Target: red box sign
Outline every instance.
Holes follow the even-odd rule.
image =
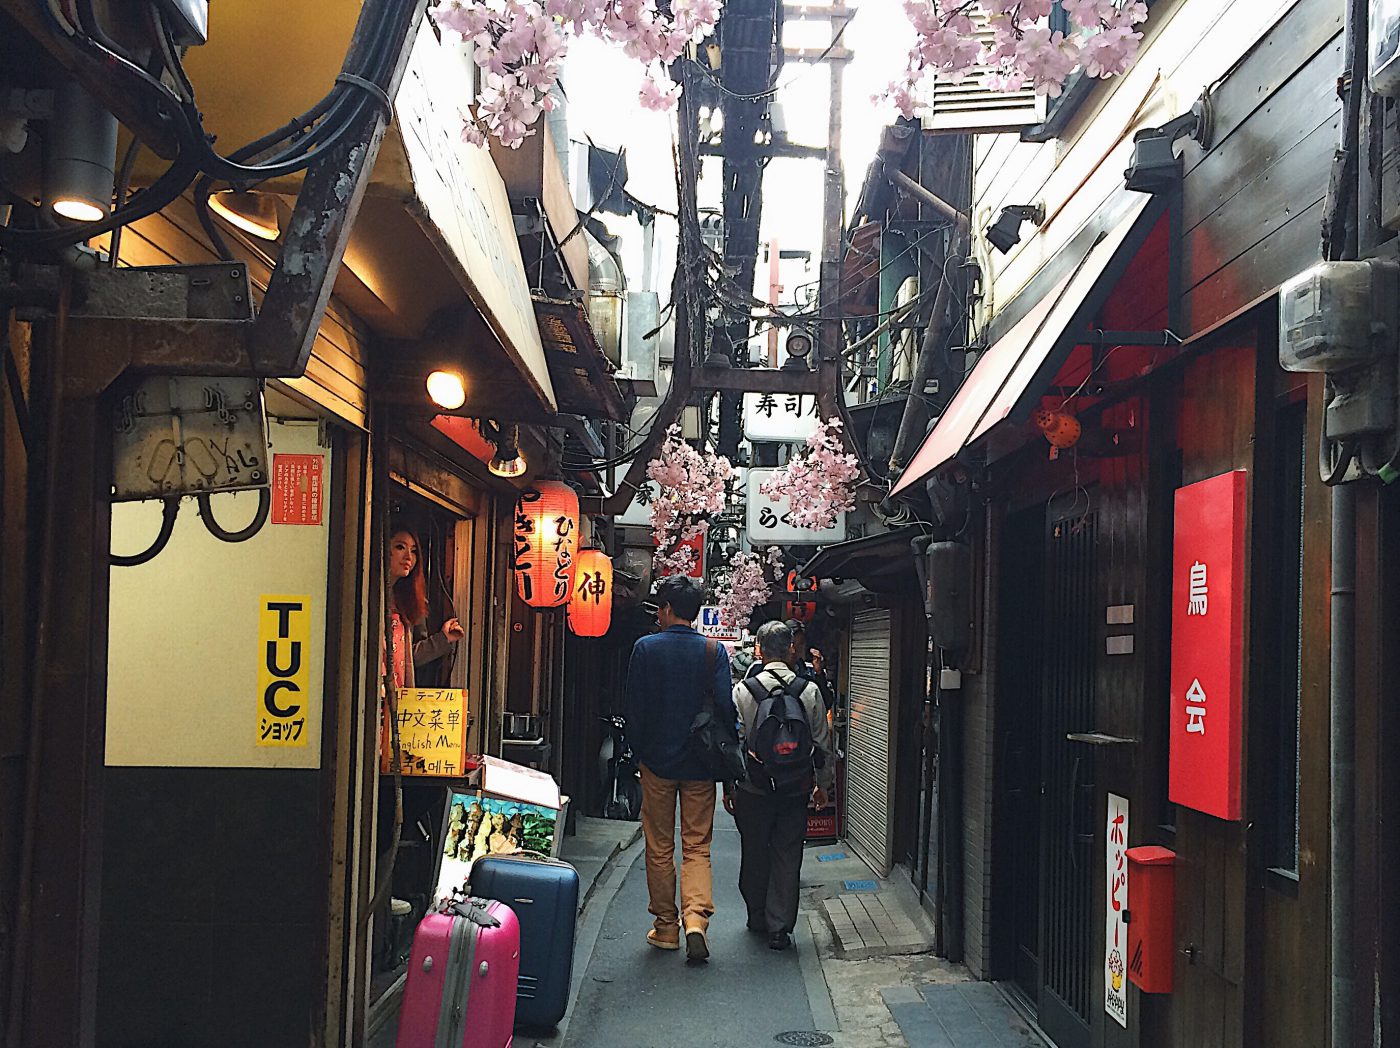
[[[1169,795],[1172,802],[1227,820],[1241,819],[1243,616],[1246,472],[1235,471],[1181,488],[1176,492],[1172,602],[1171,693]]]

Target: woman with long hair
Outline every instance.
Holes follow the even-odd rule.
[[[414,668],[442,657],[464,636],[464,629],[456,617],[449,618],[438,632],[429,637],[423,635],[427,609],[426,584],[421,562],[420,546],[416,532],[404,524],[395,524],[391,529],[388,550],[388,570],[392,589],[391,626],[395,684],[397,688],[415,687]],[[411,644],[412,658],[406,657]]]

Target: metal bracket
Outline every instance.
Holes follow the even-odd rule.
[[[700,367],[692,371],[691,389],[702,391],[735,391],[744,392],[818,394],[818,372],[761,368]]]
[[[102,269],[77,275],[74,302],[67,319],[68,334],[73,344],[85,347],[65,372],[65,393],[72,396],[92,396],[102,392],[125,371],[220,376],[254,376],[248,345],[254,314],[250,283],[244,263],[222,263]]]

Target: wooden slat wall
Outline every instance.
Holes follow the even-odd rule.
[[[280,380],[287,388],[359,429],[367,429],[367,400],[365,366],[367,354],[367,329],[352,315],[337,306],[333,299],[319,330],[305,376],[300,378]],[[217,255],[206,242],[189,201],[182,198],[159,214],[126,228],[121,241],[121,262],[134,266],[205,263],[219,260]],[[260,299],[272,271],[264,259],[244,255],[256,298]]]
[[[1219,94],[1233,83],[1249,86],[1232,105],[1218,107],[1215,151],[1219,151],[1281,85],[1262,78],[1265,67],[1296,70],[1305,64],[1311,43],[1315,55],[1340,29],[1340,0],[1183,0],[1177,4],[1159,4],[1149,21],[1147,45],[1135,66],[1123,77],[1105,84],[1073,117],[1061,138],[1044,144],[1021,143],[1016,135],[991,136],[978,144],[974,171],[975,227],[982,231],[1004,205],[1044,202],[1048,219],[1039,234],[1028,236],[1005,256],[990,250],[980,235],[976,242],[991,289],[985,306],[990,314],[1013,297],[1105,204],[1123,191],[1123,173],[1131,158],[1133,131],[1158,125],[1186,111],[1204,88],[1222,78],[1244,53],[1254,52],[1230,74]],[[1282,234],[1283,225],[1274,235],[1282,237],[1263,251],[1275,258],[1286,255],[1280,248],[1298,246]],[[1243,268],[1226,275],[1248,287],[1270,275],[1266,265],[1249,281]],[[1331,104],[1329,94],[1311,101],[1320,124]],[[1260,43],[1284,16],[1299,24]],[[1178,147],[1190,164],[1202,155],[1199,147],[1190,142]],[[1196,299],[1196,316],[1204,317],[1212,295],[1205,289]],[[1288,217],[1301,217],[1307,200],[1289,208]],[[1213,180],[1207,176],[1197,180],[1208,193]],[[1202,227],[1202,244],[1217,231]],[[1246,148],[1244,138],[1231,149]],[[1317,185],[1325,187],[1325,170]]]

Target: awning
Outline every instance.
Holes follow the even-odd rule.
[[[894,495],[922,480],[1005,420],[1024,421],[1109,296],[1127,264],[1139,250],[1166,205],[1158,197],[1124,192],[1126,208],[1096,231],[1090,229],[1087,246],[1080,237],[1066,249],[1067,271],[1000,337],[981,356],[893,488]]]
[[[799,576],[821,579],[854,579],[862,581],[888,575],[910,573],[912,556],[911,540],[924,532],[920,527],[907,527],[825,546],[796,571]]]

